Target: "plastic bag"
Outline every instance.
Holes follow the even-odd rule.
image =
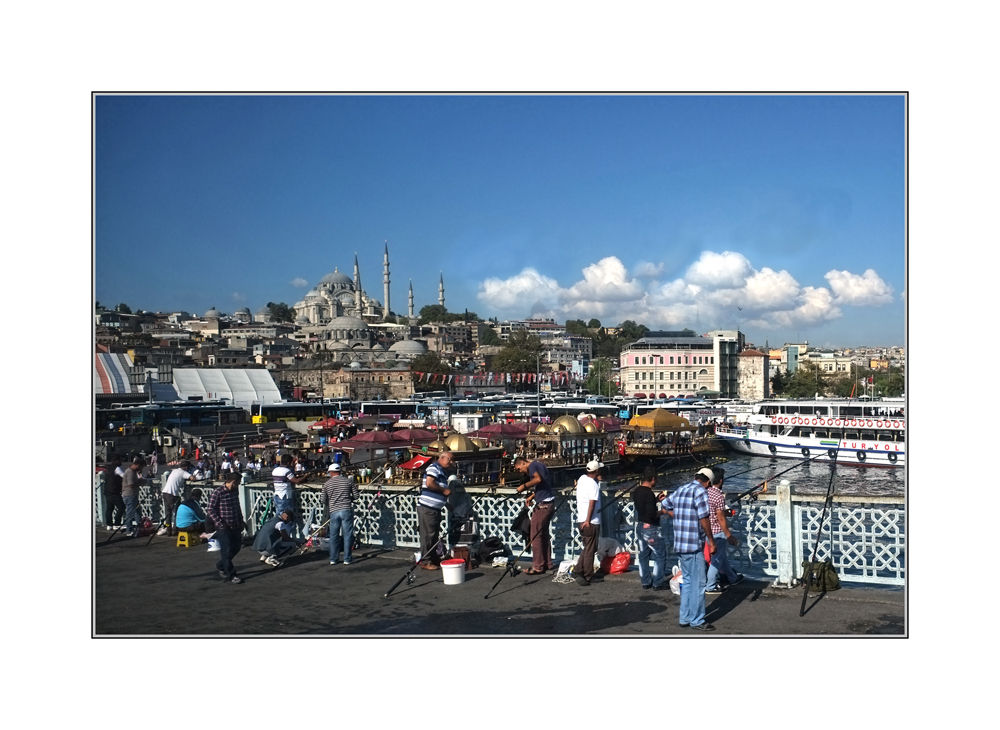
[[[612,557],[609,574],[620,574],[628,572],[631,562],[631,553],[624,551]]]
[[[683,578],[679,565],[675,565],[672,569],[672,577],[669,582],[671,592],[676,595],[680,595]]]

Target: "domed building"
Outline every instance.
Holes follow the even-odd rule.
[[[293,305],[296,315],[296,324],[303,315],[310,325],[320,325],[341,317],[351,317],[364,319],[368,322],[382,322],[390,313],[388,305],[389,291],[388,251],[386,245],[384,279],[386,306],[373,297],[371,297],[362,289],[358,261],[355,255],[354,279],[337,270],[324,276],[314,289],[310,290],[303,299]]]

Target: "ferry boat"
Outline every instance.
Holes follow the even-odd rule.
[[[811,399],[782,401],[773,400],[756,403],[745,424],[716,427],[716,436],[737,451],[753,455],[794,459],[813,458],[818,462],[835,461],[840,464],[892,467],[905,467],[905,408],[903,399],[879,400]]]

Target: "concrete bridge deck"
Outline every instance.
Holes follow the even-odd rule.
[[[588,587],[553,582],[552,576],[506,576],[488,600],[483,600],[503,571],[485,565],[468,573],[463,585],[444,585],[440,571],[417,570],[414,584],[403,583],[387,598],[382,596],[409,569],[412,552],[363,548],[355,553],[355,564],[330,566],[326,551],[309,551],[276,570],[261,563],[257,552],[247,544],[233,562],[245,583],[236,586],[220,579],[214,566],[219,553],[208,553],[206,547],[179,548],[167,537],[127,539],[119,534],[108,544],[109,533],[100,528],[95,532],[95,635],[226,636],[282,635],[401,636],[573,636],[588,635],[685,637],[756,636],[845,636],[882,635],[905,636],[905,595],[903,590],[850,586],[825,595],[809,594],[806,616],[800,617],[802,589],[775,589],[764,581],[749,579],[708,601],[708,619],[718,630],[709,635],[678,627],[678,597],[667,591],[642,590],[635,567],[625,575],[607,576]]]

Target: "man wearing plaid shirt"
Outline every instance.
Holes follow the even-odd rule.
[[[662,501],[662,505],[673,518],[674,552],[678,554],[683,578],[680,606],[680,626],[702,631],[714,631],[715,627],[705,621],[706,564],[703,549],[707,536],[711,536],[710,513],[706,489],[715,475],[710,468],[703,468],[697,472],[695,480],[679,489]],[[710,553],[715,553],[715,542],[709,538],[707,542]]]
[[[242,475],[231,473],[225,476],[225,488],[214,490],[209,500],[208,515],[218,528],[214,535],[221,548],[221,555],[216,567],[221,577],[234,584],[243,583],[242,579],[237,575],[232,560],[242,547],[242,533],[245,525],[237,493],[237,487]]]

